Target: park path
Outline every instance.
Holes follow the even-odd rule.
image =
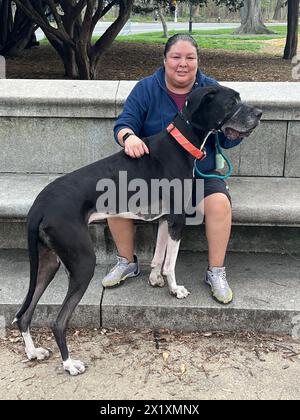
[[[144,331],[92,330],[74,330],[70,332],[69,342],[73,357],[83,359],[88,365],[86,373],[77,377],[71,377],[62,370],[59,355],[51,333],[46,330],[35,330],[34,335],[40,344],[52,348],[54,352],[49,360],[42,362],[26,361],[18,332],[11,332],[0,341],[0,399],[63,399],[120,400],[161,399],[169,400],[236,399],[299,399],[300,395],[299,379],[300,373],[300,343],[286,337],[246,334],[177,333]]]

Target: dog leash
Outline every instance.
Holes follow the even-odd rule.
[[[221,149],[219,138],[218,131],[213,132],[215,136],[216,158],[216,169],[224,169],[224,165],[225,161],[228,167],[228,170],[225,175],[207,174],[201,172],[197,167],[197,159],[195,159],[194,164],[193,177],[196,173],[198,177],[205,178],[214,178],[226,180],[232,173],[233,169],[233,166],[228,158],[224,153],[222,147]],[[211,132],[209,132],[209,133],[206,137],[200,148],[200,150],[202,150],[207,139]]]
[[[208,178],[227,179],[231,174],[233,170],[231,163],[225,154],[224,154],[219,141],[218,129],[214,129],[209,131],[205,137],[199,149],[194,146],[181,132],[175,125],[174,123],[170,123],[166,130],[186,151],[195,157],[194,164],[193,172],[193,176],[195,176],[195,172],[200,178]],[[225,161],[229,169],[225,175],[209,174],[202,173],[197,167],[197,161],[200,160],[200,161],[206,158],[205,144],[210,135],[214,133],[215,137],[216,161],[216,169],[224,169],[224,163]],[[181,113],[179,116],[186,122]]]

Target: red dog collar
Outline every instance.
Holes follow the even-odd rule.
[[[177,142],[188,152],[197,159],[201,160],[205,158],[206,156],[205,150],[201,150],[195,147],[179,130],[172,122],[166,129]]]

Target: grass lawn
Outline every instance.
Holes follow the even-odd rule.
[[[280,39],[286,37],[287,28],[284,26],[270,26],[269,29],[275,32],[274,34],[266,35],[238,35],[234,34],[234,29],[201,30],[195,30],[192,34],[198,43],[200,47],[212,49],[243,50],[245,51],[258,52],[264,44],[262,41],[274,39]],[[123,36],[117,36],[117,42],[137,42],[155,44],[165,44],[166,40],[163,36],[162,32],[153,32],[149,33]],[[177,31],[170,31],[168,35],[173,35]],[[188,31],[181,31],[181,33],[188,33]],[[93,39],[96,41],[97,37]]]
[[[274,34],[266,35],[240,35],[234,34],[234,29],[197,30],[193,31],[192,35],[196,40],[200,48],[211,49],[217,49],[243,51],[258,52],[265,46],[265,41],[285,39],[287,30],[286,26],[269,26],[268,28],[274,32]],[[163,36],[163,32],[149,32],[149,33],[121,36],[117,37],[116,42],[127,42],[151,44],[165,44],[166,40]],[[46,38],[39,42],[43,45],[47,45],[48,41]],[[169,37],[177,32],[175,31],[169,31]],[[98,36],[93,37],[93,42],[97,42]],[[179,31],[182,33],[188,33],[188,31]]]

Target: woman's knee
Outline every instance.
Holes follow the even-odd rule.
[[[221,218],[223,218],[227,217],[231,215],[231,206],[230,202],[228,198],[225,194],[221,193],[214,193],[216,194],[212,194],[204,199],[204,212],[206,217],[209,216]]]

